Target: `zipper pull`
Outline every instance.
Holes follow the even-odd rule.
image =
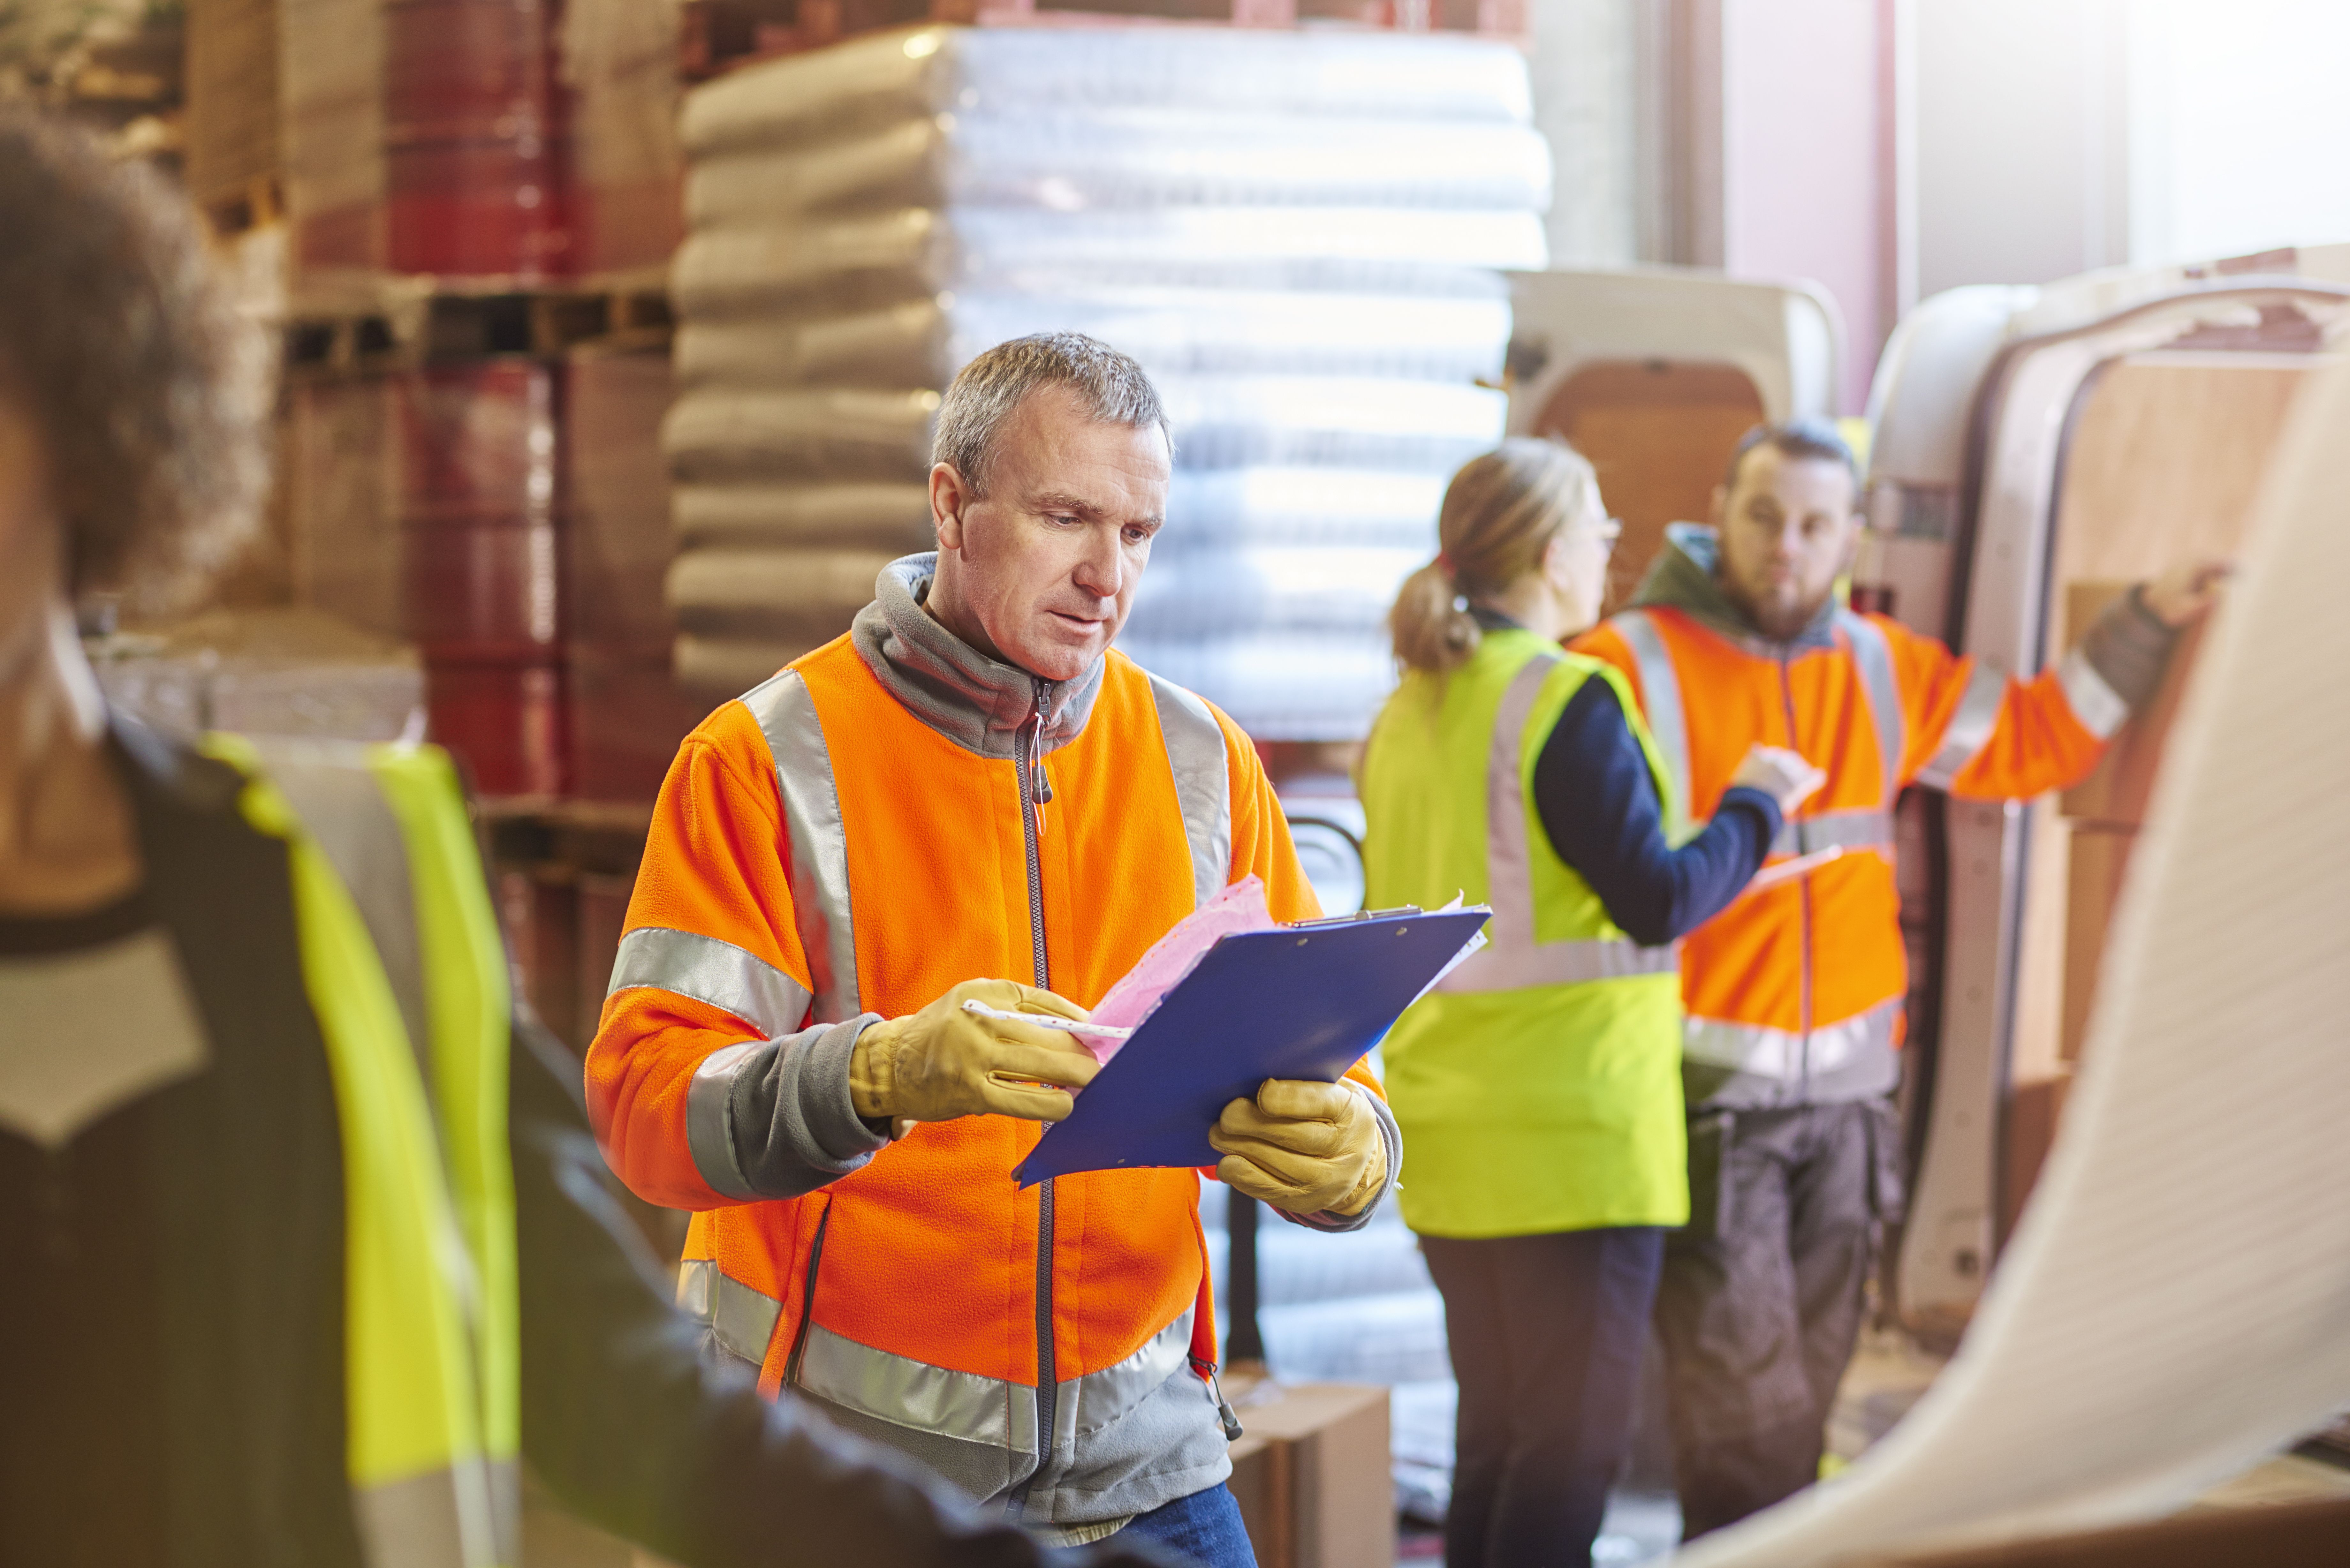
[[[1222,1395],[1217,1376],[1218,1366],[1213,1363],[1201,1363],[1195,1358],[1192,1365],[1203,1373],[1215,1403],[1222,1431],[1228,1442],[1236,1441],[1245,1433],[1230,1401]]]

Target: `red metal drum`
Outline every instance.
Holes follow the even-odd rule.
[[[559,795],[568,785],[565,673],[560,664],[479,664],[427,660],[428,736],[460,758],[476,789],[486,795]]]

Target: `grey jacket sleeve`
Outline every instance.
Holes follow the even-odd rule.
[[[1358,1230],[1367,1225],[1399,1183],[1401,1162],[1400,1131],[1386,1101],[1357,1087],[1356,1092],[1361,1095],[1375,1115],[1386,1158],[1386,1178],[1380,1191],[1355,1215],[1340,1215],[1326,1210],[1310,1214],[1299,1214],[1276,1208],[1274,1211],[1288,1221],[1310,1229],[1329,1232],[1344,1232]]]
[[[717,1066],[727,1075],[723,1101],[724,1157],[733,1162],[726,1173],[741,1189],[728,1195],[752,1199],[787,1199],[804,1195],[863,1167],[889,1141],[886,1129],[877,1130],[856,1115],[849,1094],[849,1064],[857,1039],[879,1015],[868,1013],[845,1023],[816,1026],[771,1041],[744,1043],[736,1057]]]
[[[539,1480],[572,1512],[691,1568],[1171,1568],[1171,1560],[1115,1540],[1087,1554],[1051,1553],[1002,1519],[983,1519],[904,1459],[838,1432],[795,1404],[762,1399],[747,1368],[712,1365],[698,1353],[698,1328],[668,1303],[659,1264],[614,1200],[581,1104],[578,1063],[526,1018],[516,1023],[510,1103],[518,1240],[523,1455]]]

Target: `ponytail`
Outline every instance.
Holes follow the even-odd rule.
[[[1468,603],[1503,593],[1526,572],[1537,568],[1555,536],[1580,513],[1597,514],[1599,499],[1595,472],[1588,461],[1560,441],[1517,436],[1462,465],[1448,485],[1439,518],[1440,554],[1403,583],[1388,618],[1394,656],[1406,670],[1441,676],[1468,659],[1482,642],[1481,629]]]
[[[1408,669],[1440,675],[1468,659],[1482,640],[1482,630],[1468,610],[1441,556],[1414,572],[1403,584],[1388,619],[1396,659]]]

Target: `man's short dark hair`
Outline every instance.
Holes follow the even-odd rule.
[[[1851,477],[1856,493],[1860,480],[1856,456],[1832,421],[1814,417],[1804,417],[1779,423],[1757,424],[1740,438],[1722,479],[1725,492],[1734,491],[1743,462],[1751,452],[1766,445],[1779,452],[1783,459],[1835,462],[1842,465]]]
[[[0,111],[0,389],[31,421],[47,459],[53,498],[63,520],[69,589],[127,588],[151,601],[167,600],[224,562],[255,519],[268,480],[265,440],[271,368],[266,335],[240,315],[204,251],[191,205],[145,164],[113,162],[88,135],[23,110]]]
[[[992,479],[995,441],[1001,428],[1031,392],[1052,385],[1068,389],[1094,420],[1137,428],[1156,425],[1172,446],[1171,429],[1157,392],[1140,365],[1126,354],[1084,334],[1066,331],[1034,335],[996,345],[975,357],[958,374],[941,400],[935,425],[932,462],[952,465],[971,487],[974,498],[983,494]]]

